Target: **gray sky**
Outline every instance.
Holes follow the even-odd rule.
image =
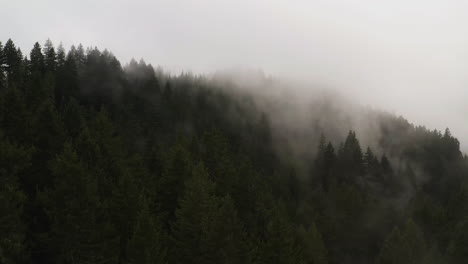
[[[261,69],[274,76],[285,76],[308,81],[322,83],[339,89],[346,95],[352,95],[359,103],[372,105],[402,115],[416,123],[439,129],[450,127],[454,135],[460,138],[466,150],[468,146],[468,124],[465,117],[468,113],[468,1],[446,0],[384,0],[311,0],[307,1],[243,0],[184,1],[180,0],[154,1],[131,0],[31,1],[17,0],[2,2],[0,12],[0,39],[4,41],[10,37],[27,54],[35,41],[44,42],[48,37],[57,45],[61,40],[66,47],[74,43],[109,49],[124,63],[133,57],[174,70],[190,70],[194,72],[209,72],[234,66]]]

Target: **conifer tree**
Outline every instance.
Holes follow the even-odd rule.
[[[314,222],[308,227],[304,228],[302,225],[298,231],[301,242],[301,254],[303,262],[307,264],[328,264],[327,252],[326,248],[322,239],[322,236],[318,230]]]
[[[22,54],[20,54],[15,45],[11,39],[8,39],[8,40],[5,44],[3,51],[4,55],[4,61],[6,66],[5,70],[7,74],[7,79],[8,81],[7,83],[10,87],[13,83],[14,84],[18,85],[20,80],[21,62],[23,58],[22,59]]]
[[[394,228],[390,235],[386,240],[377,259],[376,264],[403,264],[410,263],[411,253],[409,246],[405,240],[404,236],[398,228]]]
[[[448,247],[448,251],[451,259],[454,263],[462,263],[467,260],[468,254],[468,219],[465,215],[465,218],[456,225],[454,230],[455,234],[453,238]]]
[[[4,133],[6,137],[17,142],[22,143],[30,143],[31,139],[31,126],[32,120],[31,115],[27,108],[24,95],[20,89],[15,86],[9,86],[2,95],[2,100],[0,100],[1,115],[0,116],[1,127],[5,129]]]
[[[425,241],[422,233],[419,227],[410,219],[406,223],[401,231],[399,228],[395,227],[385,242],[377,259],[377,264],[395,264],[399,263],[402,264],[421,263],[423,260],[427,251]]]
[[[26,201],[26,196],[20,188],[20,177],[26,172],[30,165],[30,161],[32,150],[13,144],[6,139],[0,130],[0,213],[0,244],[0,263],[10,264],[17,263],[28,263],[28,258],[29,252],[27,251],[26,238],[26,231],[27,225],[23,218],[24,212],[24,208]]]
[[[57,60],[57,69],[61,69],[64,66],[66,57],[66,53],[62,43],[61,42],[57,48],[57,52],[56,56]]]
[[[284,204],[282,201],[278,201],[266,210],[266,224],[263,237],[260,243],[259,258],[258,262],[268,264],[266,263],[288,264],[298,263],[300,259],[300,250],[297,244],[295,233],[290,219],[287,212]]]
[[[75,98],[71,98],[66,105],[63,111],[62,116],[63,121],[65,130],[66,130],[67,134],[73,138],[77,137],[84,128],[86,127],[85,118],[83,115],[83,112],[79,104]]]
[[[380,163],[381,165],[382,171],[385,175],[390,176],[393,174],[393,170],[388,159],[386,155],[384,154],[381,159]]]
[[[187,181],[185,185],[185,190],[179,201],[179,207],[176,211],[176,221],[173,228],[174,243],[173,256],[174,262],[183,263],[210,263],[211,254],[217,249],[212,247],[209,240],[210,236],[212,236],[211,232],[213,217],[217,210],[219,205],[219,201],[215,195],[215,184],[210,180],[205,168],[202,164],[198,164],[193,168],[192,175]]]
[[[376,170],[378,169],[379,163],[379,162],[377,158],[374,154],[370,147],[368,147],[364,155],[364,164],[366,168],[366,170],[370,175],[375,174]]]
[[[44,60],[44,56],[40,45],[37,41],[30,53],[30,58],[29,71],[33,74],[41,74],[45,71]]]
[[[228,196],[221,199],[215,195],[215,183],[211,181],[203,165],[201,163],[194,167],[192,177],[187,180],[184,193],[179,200],[179,207],[176,211],[176,215],[177,219],[173,228],[174,238],[174,246],[172,254],[175,262],[184,263],[246,263],[248,259],[248,255],[244,243],[244,234],[234,206],[233,200]]]
[[[67,142],[62,153],[55,158],[51,165],[51,170],[54,175],[55,182],[54,187],[40,194],[41,200],[51,222],[51,237],[45,241],[51,248],[55,248],[56,262],[69,263],[116,263],[119,256],[119,247],[116,229],[109,217],[105,201],[99,196],[97,178],[78,155],[71,144]]]
[[[354,131],[349,131],[348,135],[338,156],[340,172],[340,176],[342,180],[348,183],[354,183],[358,181],[358,177],[363,175],[365,171],[362,151],[358,140]]]
[[[167,224],[175,220],[175,211],[177,207],[177,200],[183,192],[184,186],[184,182],[189,178],[192,173],[192,160],[189,152],[185,147],[183,142],[179,141],[173,148],[169,150],[165,159],[164,160],[164,165],[162,174],[157,184],[157,188],[155,202],[159,211],[165,216],[165,223]]]
[[[323,189],[326,190],[328,187],[325,181],[326,181],[326,178],[325,157],[326,142],[325,135],[321,134],[317,152],[315,159],[314,166],[315,164],[315,169],[320,178],[320,181]]]
[[[140,264],[167,263],[167,235],[164,230],[163,225],[159,218],[152,215],[146,201],[142,198],[142,202],[140,210],[139,210],[135,226],[132,236],[128,244],[128,249],[127,247],[129,263]]]
[[[56,71],[57,63],[57,55],[54,48],[52,41],[48,38],[44,45],[43,51],[44,57],[44,63],[45,71],[48,72],[54,73]]]
[[[74,60],[76,64],[77,70],[80,74],[82,72],[86,62],[86,57],[84,49],[82,45],[83,44],[79,44],[75,51],[71,54],[74,56]]]
[[[2,91],[6,86],[5,79],[5,75],[4,68],[6,64],[5,59],[3,47],[1,40],[0,43],[0,91]]]
[[[59,114],[56,109],[51,99],[46,99],[38,108],[33,120],[33,127],[35,131],[35,135],[34,142],[38,148],[46,151],[43,153],[49,153],[49,155],[60,151],[60,150],[65,139],[65,133],[62,121]]]
[[[322,135],[321,137],[315,162],[316,169],[321,181],[322,189],[327,192],[332,180],[332,171],[336,158],[335,151],[333,146],[330,141],[327,145],[325,142],[325,137]]]

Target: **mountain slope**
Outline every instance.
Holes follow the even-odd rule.
[[[306,98],[288,89],[290,85],[264,76],[256,81],[217,75],[209,77],[184,74],[173,76],[157,71],[142,61],[132,61],[124,67],[110,52],[74,46],[67,52],[48,43],[42,47],[37,43],[27,58],[9,39],[0,49],[0,180],[0,229],[0,263],[355,263],[459,263],[466,258],[468,195],[466,185],[467,161],[460,151],[458,141],[448,130],[443,133],[413,125],[401,117],[353,105],[332,94],[317,92]]]

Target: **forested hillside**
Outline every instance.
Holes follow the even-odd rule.
[[[459,142],[448,130],[441,132],[414,125],[402,118],[371,110],[357,112],[361,119],[372,120],[372,130],[343,116],[347,106],[336,107],[337,101],[318,97],[301,111],[304,121],[299,125],[283,110],[288,108],[288,98],[261,96],[228,80],[182,74],[175,76],[158,71],[143,61],[132,61],[124,67],[109,51],[72,46],[68,51],[47,41],[44,45],[36,43],[30,52],[24,53],[10,40],[0,44],[0,263],[310,263],[314,264],[363,263],[389,264],[424,263],[464,263],[468,257],[468,160],[460,151]]]

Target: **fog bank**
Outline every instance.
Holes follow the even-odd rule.
[[[465,152],[468,147],[468,128],[465,117],[468,112],[467,99],[468,44],[467,23],[468,3],[454,0],[446,1],[366,1],[353,2],[341,0],[289,1],[142,1],[63,1],[53,0],[37,2],[20,0],[2,3],[0,15],[7,24],[0,28],[1,39],[13,38],[20,47],[32,47],[35,40],[51,38],[57,45],[61,40],[65,46],[82,42],[84,46],[98,46],[112,50],[121,61],[128,61],[132,57],[143,57],[148,62],[176,72],[187,70],[197,73],[211,73],[219,69],[234,67],[261,69],[269,75],[299,80],[338,90],[343,96],[361,104],[379,108],[404,116],[413,122],[442,130],[448,126],[459,139]],[[305,86],[296,93],[309,93]]]

